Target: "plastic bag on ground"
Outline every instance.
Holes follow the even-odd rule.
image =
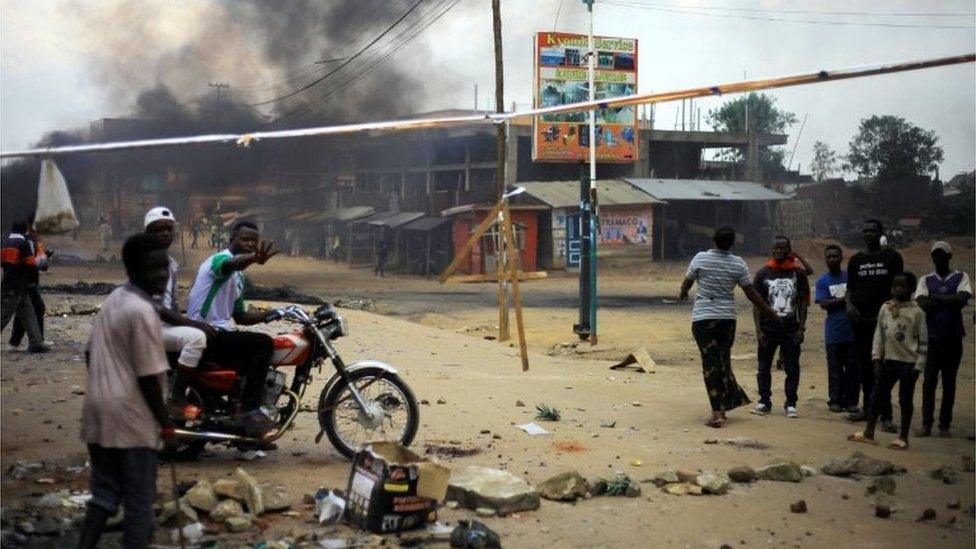
[[[79,223],[76,216],[67,187],[66,181],[55,163],[52,159],[44,159],[41,164],[37,206],[34,223],[34,229],[40,234],[59,234],[69,232],[78,227]]]

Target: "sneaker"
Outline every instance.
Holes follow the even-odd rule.
[[[915,431],[914,436],[919,438],[923,438],[932,436],[932,426],[923,426]]]
[[[45,345],[30,345],[27,349],[27,353],[32,354],[36,354],[47,353],[51,351],[51,348]]]
[[[751,412],[751,413],[759,415],[765,415],[771,413],[771,404],[758,403]]]
[[[799,416],[797,411],[795,407],[793,406],[787,406],[785,409],[785,413],[788,418],[798,418]]]
[[[847,418],[849,421],[856,422],[864,421],[866,418],[866,413],[862,410],[858,409],[858,410],[848,413]]]
[[[830,404],[828,408],[830,412],[835,413],[840,413],[844,411],[842,407],[838,404]]]
[[[892,420],[881,421],[882,430],[887,433],[898,433],[899,429]]]

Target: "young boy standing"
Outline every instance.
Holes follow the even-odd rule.
[[[913,399],[915,386],[919,373],[925,369],[928,343],[928,336],[925,313],[911,298],[917,283],[916,277],[911,272],[903,272],[895,275],[892,285],[892,299],[883,304],[879,312],[872,350],[872,357],[876,381],[868,411],[866,429],[847,437],[852,441],[878,445],[874,437],[876,424],[882,409],[890,407],[891,391],[895,384],[899,383],[899,403],[901,415],[901,424],[898,438],[890,444],[889,448],[903,450],[908,448],[908,437],[913,411]]]
[[[831,412],[856,412],[859,398],[859,376],[853,346],[853,330],[850,319],[846,312],[846,291],[847,275],[842,268],[843,256],[841,248],[836,245],[830,245],[825,248],[825,262],[829,270],[816,281],[815,301],[827,314],[824,325],[824,334],[828,371],[828,406]]]
[[[147,547],[154,528],[153,502],[156,488],[157,454],[162,439],[173,440],[173,429],[165,409],[164,398],[168,366],[163,346],[160,321],[151,296],[164,293],[168,277],[169,260],[164,242],[151,234],[137,234],[126,240],[121,254],[130,281],[109,295],[95,319],[86,354],[88,358],[87,384],[81,419],[81,438],[88,445],[91,467],[91,497],[79,542],[79,548],[96,548],[107,520],[118,512],[120,504],[124,505],[123,542],[124,547]]]

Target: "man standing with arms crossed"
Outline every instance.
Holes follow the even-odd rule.
[[[846,293],[847,312],[852,321],[854,334],[854,344],[860,375],[860,383],[863,394],[863,409],[849,414],[848,418],[853,421],[863,421],[866,416],[865,411],[870,403],[875,383],[875,376],[871,355],[878,314],[882,304],[892,298],[891,289],[894,276],[904,270],[902,257],[896,250],[881,245],[881,237],[884,233],[883,223],[877,219],[869,219],[864,222],[862,230],[865,248],[850,258],[848,265],[848,277]],[[898,432],[898,428],[892,421],[892,409],[889,401],[879,412],[883,430],[887,432]]]

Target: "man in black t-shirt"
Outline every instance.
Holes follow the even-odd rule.
[[[850,258],[848,265],[848,276],[846,297],[848,314],[852,321],[854,336],[854,345],[861,376],[861,386],[863,393],[863,409],[848,416],[852,421],[860,421],[864,419],[875,383],[871,354],[873,340],[878,314],[882,304],[891,298],[891,289],[894,276],[904,270],[902,256],[892,248],[881,246],[880,240],[884,230],[881,222],[875,218],[864,222],[862,231],[864,236],[865,250],[857,253]],[[879,412],[884,430],[890,432],[898,432],[892,421],[892,412],[890,404]]]

